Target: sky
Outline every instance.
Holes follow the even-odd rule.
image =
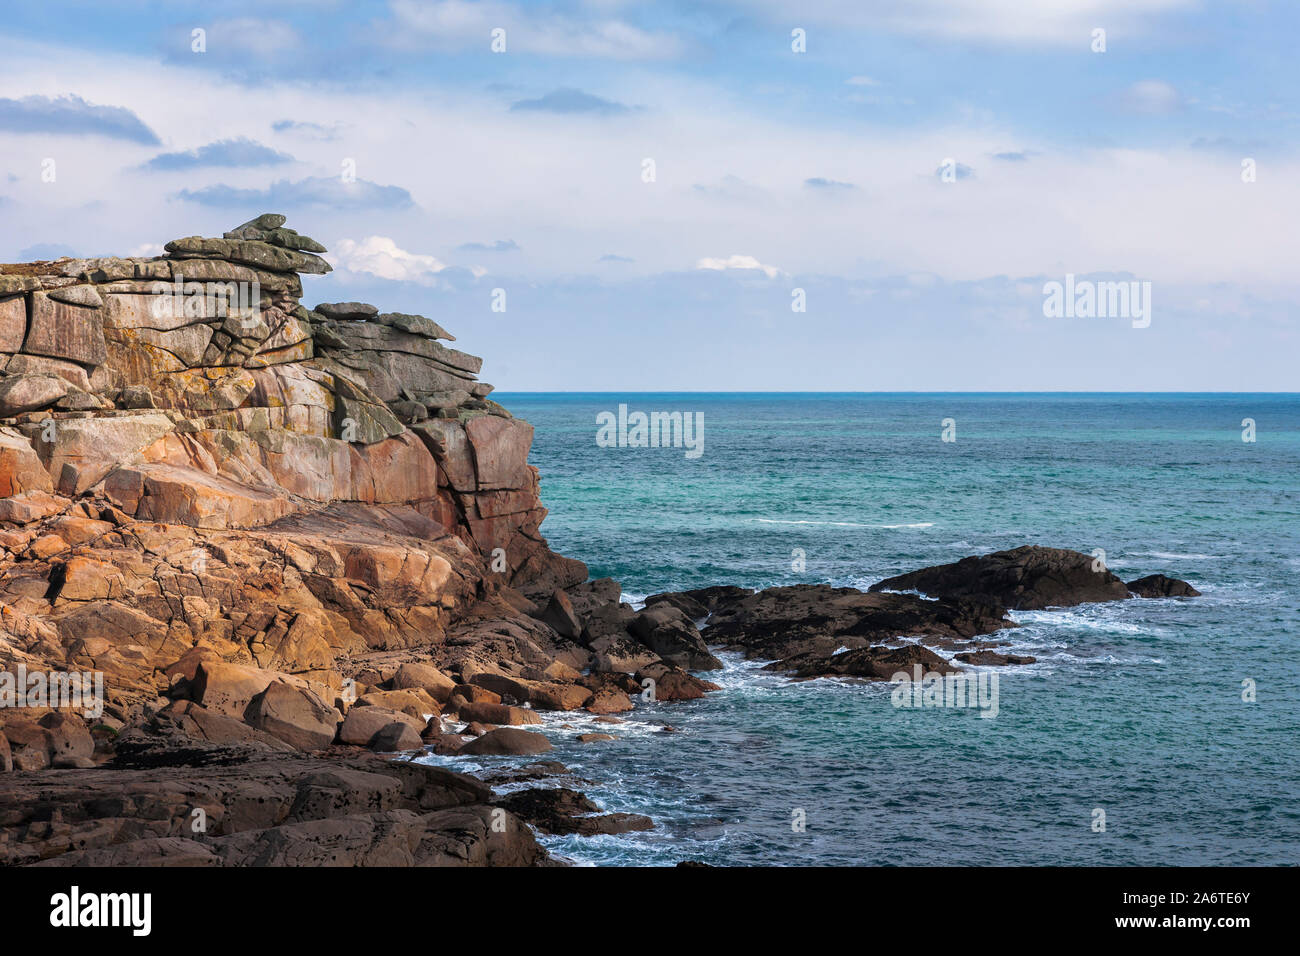
[[[435,318],[485,363],[482,377],[504,391],[1033,391],[1300,391],[1300,160],[1299,5],[1290,0],[656,0],[386,0],[230,0],[219,5],[178,0],[49,0],[6,8],[0,45],[0,261],[106,254],[158,255],[171,237],[219,234],[265,211],[328,246],[332,275],[304,278],[306,304],[357,299]],[[1149,291],[1150,315],[1044,315],[1045,285],[1132,281]]]

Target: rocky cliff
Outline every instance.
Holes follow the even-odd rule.
[[[646,678],[661,680],[660,699],[700,696],[708,686],[681,669],[709,656],[694,626],[645,624],[624,604],[613,581],[588,582],[585,564],[553,554],[542,535],[538,472],[527,463],[533,429],[488,398],[479,358],[449,346],[454,337],[431,318],[350,302],[304,307],[301,276],[329,273],[324,247],[267,213],[217,238],[177,238],[158,257],[75,259],[0,266],[0,789],[0,863],[537,863],[548,859],[521,820],[555,828],[568,813],[582,816],[562,832],[607,832],[650,825],[643,817],[589,815],[594,805],[570,791],[560,807],[546,794],[490,808],[491,790],[465,776],[377,759],[367,752],[542,753],[551,748],[544,736],[508,725],[538,724],[537,710],[627,711]],[[51,699],[51,689],[71,674],[100,682],[103,701]],[[191,822],[199,810],[213,819],[198,844]],[[588,629],[578,612],[605,615]]]
[[[536,470],[526,463],[533,429],[487,398],[493,387],[476,380],[482,360],[448,346],[453,337],[433,320],[353,302],[304,307],[301,276],[329,273],[322,245],[284,226],[284,217],[268,213],[217,238],[177,238],[160,257],[77,259],[0,266],[0,664],[105,672],[108,698],[120,710],[167,690],[162,667],[196,647],[210,648],[219,658],[270,668],[338,688],[340,657],[437,644],[460,613],[499,583],[542,597],[586,579],[585,566],[552,554],[538,530],[544,516]]]
[[[303,307],[300,275],[327,274],[322,246],[266,214],[219,237],[176,239],[161,257],[64,260],[0,266],[0,864],[535,864],[549,861],[532,833],[615,833],[652,826],[634,813],[593,814],[597,805],[564,785],[496,795],[479,779],[376,755],[424,751],[488,758],[550,751],[538,712],[584,710],[612,726],[642,701],[696,700],[717,686],[689,673],[722,667],[705,641],[741,652],[795,678],[830,676],[889,681],[901,669],[960,670],[937,649],[977,666],[1032,663],[991,650],[1014,623],[1004,609],[1143,597],[1195,596],[1187,582],[1155,575],[1125,585],[1080,553],[1027,547],[887,580],[874,589],[930,591],[935,599],[807,584],[760,591],[726,586],[652,596],[636,611],[611,579],[588,581],[584,564],[553,554],[542,537],[538,473],[527,461],[533,430],[490,399],[477,358],[444,344],[455,340],[436,320],[353,302]],[[49,687],[72,673],[102,682],[102,709],[48,698]],[[507,769],[501,783],[571,783],[563,766],[548,761]],[[588,732],[576,740],[597,743],[612,735]]]

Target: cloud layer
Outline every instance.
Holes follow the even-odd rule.
[[[76,95],[51,96],[31,95],[16,99],[0,98],[0,129],[8,132],[68,136],[99,136],[147,145],[160,145],[159,137],[131,110],[120,106],[94,105]]]

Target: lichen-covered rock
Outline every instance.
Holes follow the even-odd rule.
[[[214,259],[244,264],[272,271],[311,274],[326,274],[333,268],[323,259],[311,253],[287,249],[258,240],[234,239],[215,239],[193,236],[169,241],[164,248],[175,259]]]

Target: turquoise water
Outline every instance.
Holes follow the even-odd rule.
[[[1105,551],[1107,563],[1126,580],[1157,571],[1190,580],[1205,596],[1192,601],[1143,600],[1012,615],[1027,626],[1010,633],[1014,652],[1037,656],[1034,665],[1000,669],[1000,709],[994,720],[959,710],[902,710],[891,706],[888,687],[821,681],[794,684],[732,656],[706,701],[640,706],[613,744],[581,745],[572,736],[595,727],[569,715],[547,715],[556,758],[596,784],[583,788],[608,809],[648,813],[659,824],[652,834],[548,841],[555,853],[596,864],[665,864],[691,858],[719,864],[1295,864],[1300,856],[1300,395],[682,394],[648,395],[503,395],[499,400],[538,429],[532,455],[550,514],[542,529],[555,550],[586,560],[594,576],[614,576],[632,601],[655,591],[728,583],[754,587],[818,581],[861,587],[905,570],[1026,543]],[[598,448],[595,416],[622,403],[634,410],[703,412],[704,454],[692,461],[678,448]],[[1242,702],[1242,680],[1256,681],[1257,703]],[[955,420],[956,442],[941,442],[941,421]],[[1256,442],[1241,441],[1245,418],[1256,422]],[[790,826],[796,809],[806,813],[805,833]],[[1093,831],[1096,810],[1105,812],[1105,832]]]

